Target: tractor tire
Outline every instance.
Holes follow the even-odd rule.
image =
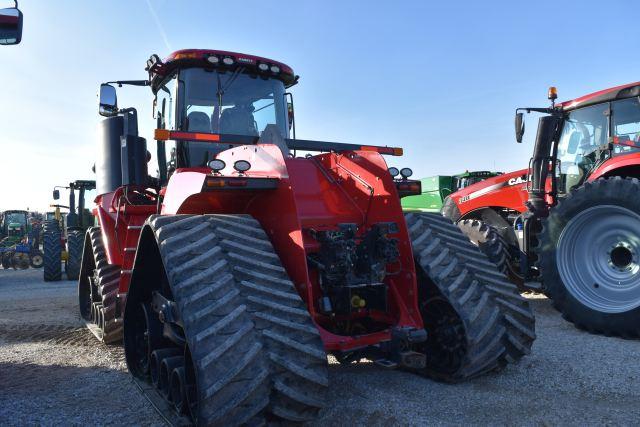
[[[483,221],[476,219],[466,219],[456,223],[462,232],[467,236],[472,243],[479,247],[489,260],[497,266],[499,271],[505,274],[509,279],[513,283],[519,288],[521,292],[530,291],[530,289],[524,287],[525,281],[519,271],[520,266],[519,253],[519,248],[512,248],[503,235],[493,226]]]
[[[11,268],[12,264],[11,260],[12,260],[13,255],[13,251],[7,251],[2,253],[2,257],[1,262],[3,269],[7,269]]]
[[[100,341],[109,344],[121,342],[123,330],[121,319],[116,317],[121,269],[119,265],[109,264],[107,258],[100,227],[90,227],[85,234],[84,245],[80,248],[82,254],[78,284],[78,290],[80,314],[89,328]]]
[[[487,258],[450,220],[438,214],[410,213],[405,215],[413,248],[418,278],[419,305],[428,337],[423,349],[427,356],[427,367],[422,373],[439,381],[459,382],[502,368],[507,364],[516,362],[529,353],[535,337],[535,319],[526,299],[521,297],[516,286],[507,281],[506,277]]]
[[[573,190],[552,209],[543,221],[538,244],[534,249],[538,259],[537,265],[547,294],[552,300],[554,306],[566,320],[591,333],[628,338],[640,338],[640,198],[640,181],[635,178],[611,177],[589,182]]]
[[[29,267],[29,255],[25,253],[21,252],[15,252],[12,257],[11,260],[11,264],[14,270],[20,269],[21,270],[28,269]]]
[[[43,255],[41,251],[37,249],[33,249],[29,255],[29,262],[31,267],[34,268],[42,268],[44,262]]]
[[[177,215],[173,216],[152,216],[147,221],[141,235],[125,311],[124,332],[125,354],[129,368],[138,381],[147,381],[154,376],[151,370],[159,356],[152,357],[155,349],[176,348],[176,344],[162,344],[163,338],[150,331],[161,330],[157,312],[148,316],[150,295],[154,289],[175,304],[184,326],[180,331],[185,340],[185,383],[193,390],[189,405],[190,421],[196,424],[219,425],[260,424],[267,420],[297,421],[313,419],[324,405],[324,396],[328,383],[327,360],[321,340],[308,312],[258,223],[249,216],[227,215]],[[175,372],[171,378],[182,378],[181,372]],[[139,336],[149,337],[141,346]]]
[[[80,270],[84,240],[84,232],[77,230],[67,232],[67,252],[68,256],[65,265],[65,270],[68,280],[78,280]]]
[[[496,265],[499,271],[506,274],[508,270],[507,264],[509,256],[506,244],[495,229],[489,225],[479,220],[471,219],[467,219],[456,223],[460,229],[469,239],[476,246],[483,252],[492,263]]]
[[[43,256],[43,276],[45,282],[52,281],[59,281],[62,277],[62,260],[61,231],[58,222],[55,220],[49,220],[45,222],[43,230],[43,247],[44,251]]]

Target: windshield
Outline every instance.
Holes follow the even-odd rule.
[[[558,157],[560,161],[559,176],[559,191],[566,192],[575,186],[580,185],[597,164],[608,156],[609,136],[613,137],[613,155],[621,155],[640,151],[640,104],[637,98],[629,98],[609,103],[605,103],[572,111],[565,120],[558,145]]]
[[[24,213],[8,213],[6,216],[6,223],[8,227],[12,228],[16,228],[18,227],[24,230],[26,227],[26,217]]]
[[[241,68],[231,72],[222,72],[197,68],[182,70],[179,77],[180,103],[179,123],[182,130],[197,132],[220,134],[228,134],[259,137],[267,126],[273,125],[284,138],[288,138],[288,117],[284,84],[280,80],[262,77],[243,73]],[[215,154],[223,149],[220,145],[197,142],[189,142],[179,149],[179,163],[186,166],[204,166]]]
[[[565,120],[558,144],[558,151],[557,156],[560,162],[560,168],[559,191],[566,192],[575,186],[580,184],[586,175],[592,168],[598,159],[595,158],[597,149],[608,142],[608,126],[609,104],[607,103],[575,110],[569,113]]]

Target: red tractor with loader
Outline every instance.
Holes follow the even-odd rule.
[[[302,140],[295,137],[292,94],[286,90],[299,81],[289,66],[266,58],[224,51],[194,49],[177,51],[163,61],[155,54],[147,62],[148,79],[110,82],[100,86],[100,136],[95,170],[97,183],[96,213],[98,225],[87,230],[78,287],[80,313],[97,337],[108,344],[123,340],[127,365],[137,384],[166,417],[201,425],[237,425],[275,420],[297,422],[313,420],[324,405],[324,396],[329,388],[327,354],[333,354],[341,364],[368,358],[385,367],[406,369],[442,381],[457,382],[496,370],[527,355],[535,338],[534,318],[528,303],[487,258],[447,219],[438,214],[402,213],[399,196],[420,193],[419,182],[393,179],[382,155],[402,155],[400,148]],[[118,107],[114,84],[149,87],[154,97],[158,170],[157,178],[148,176],[146,140],[138,135],[136,109]]]
[[[569,101],[556,104],[557,91],[551,87],[548,98],[553,102],[549,108],[521,108],[516,111],[516,138],[519,143],[524,132],[523,112],[541,113],[533,156],[528,170],[521,170],[474,185],[452,195],[444,204],[442,213],[454,221],[473,221],[477,224],[493,226],[512,248],[509,253],[517,258],[510,265],[520,265],[519,275],[527,288],[541,290],[550,297],[565,319],[590,332],[636,338],[640,336],[640,205],[637,200],[640,188],[640,81],[603,90]]]

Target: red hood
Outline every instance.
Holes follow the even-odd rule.
[[[510,179],[519,177],[526,176],[528,172],[528,169],[523,169],[492,177],[464,188],[452,194],[451,197],[461,197],[469,195],[484,190],[489,187],[493,187],[498,184],[502,184],[509,181]]]
[[[520,212],[524,212],[526,208],[524,203],[528,200],[527,185],[527,181],[528,169],[522,169],[490,178],[472,185],[452,194],[449,196],[458,209],[462,217],[471,212],[486,208],[493,207],[505,208]]]

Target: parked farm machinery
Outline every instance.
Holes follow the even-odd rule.
[[[292,96],[287,90],[299,81],[289,66],[263,57],[213,50],[181,50],[162,60],[154,54],[147,62],[148,79],[109,82],[100,87],[100,137],[96,165],[97,195],[97,225],[86,230],[79,283],[79,304],[82,317],[98,339],[111,344],[123,340],[127,365],[138,385],[166,417],[203,425],[263,423],[267,420],[298,422],[313,420],[323,406],[329,385],[326,354],[333,354],[341,364],[368,358],[387,368],[400,368],[443,381],[458,382],[496,370],[527,355],[535,338],[534,318],[528,304],[509,281],[448,219],[436,214],[402,212],[399,195],[419,194],[421,186],[406,179],[394,180],[382,155],[402,155],[400,148],[295,139]],[[115,85],[149,87],[154,97],[159,176],[149,177],[146,139],[138,135],[137,109],[118,107]]]

